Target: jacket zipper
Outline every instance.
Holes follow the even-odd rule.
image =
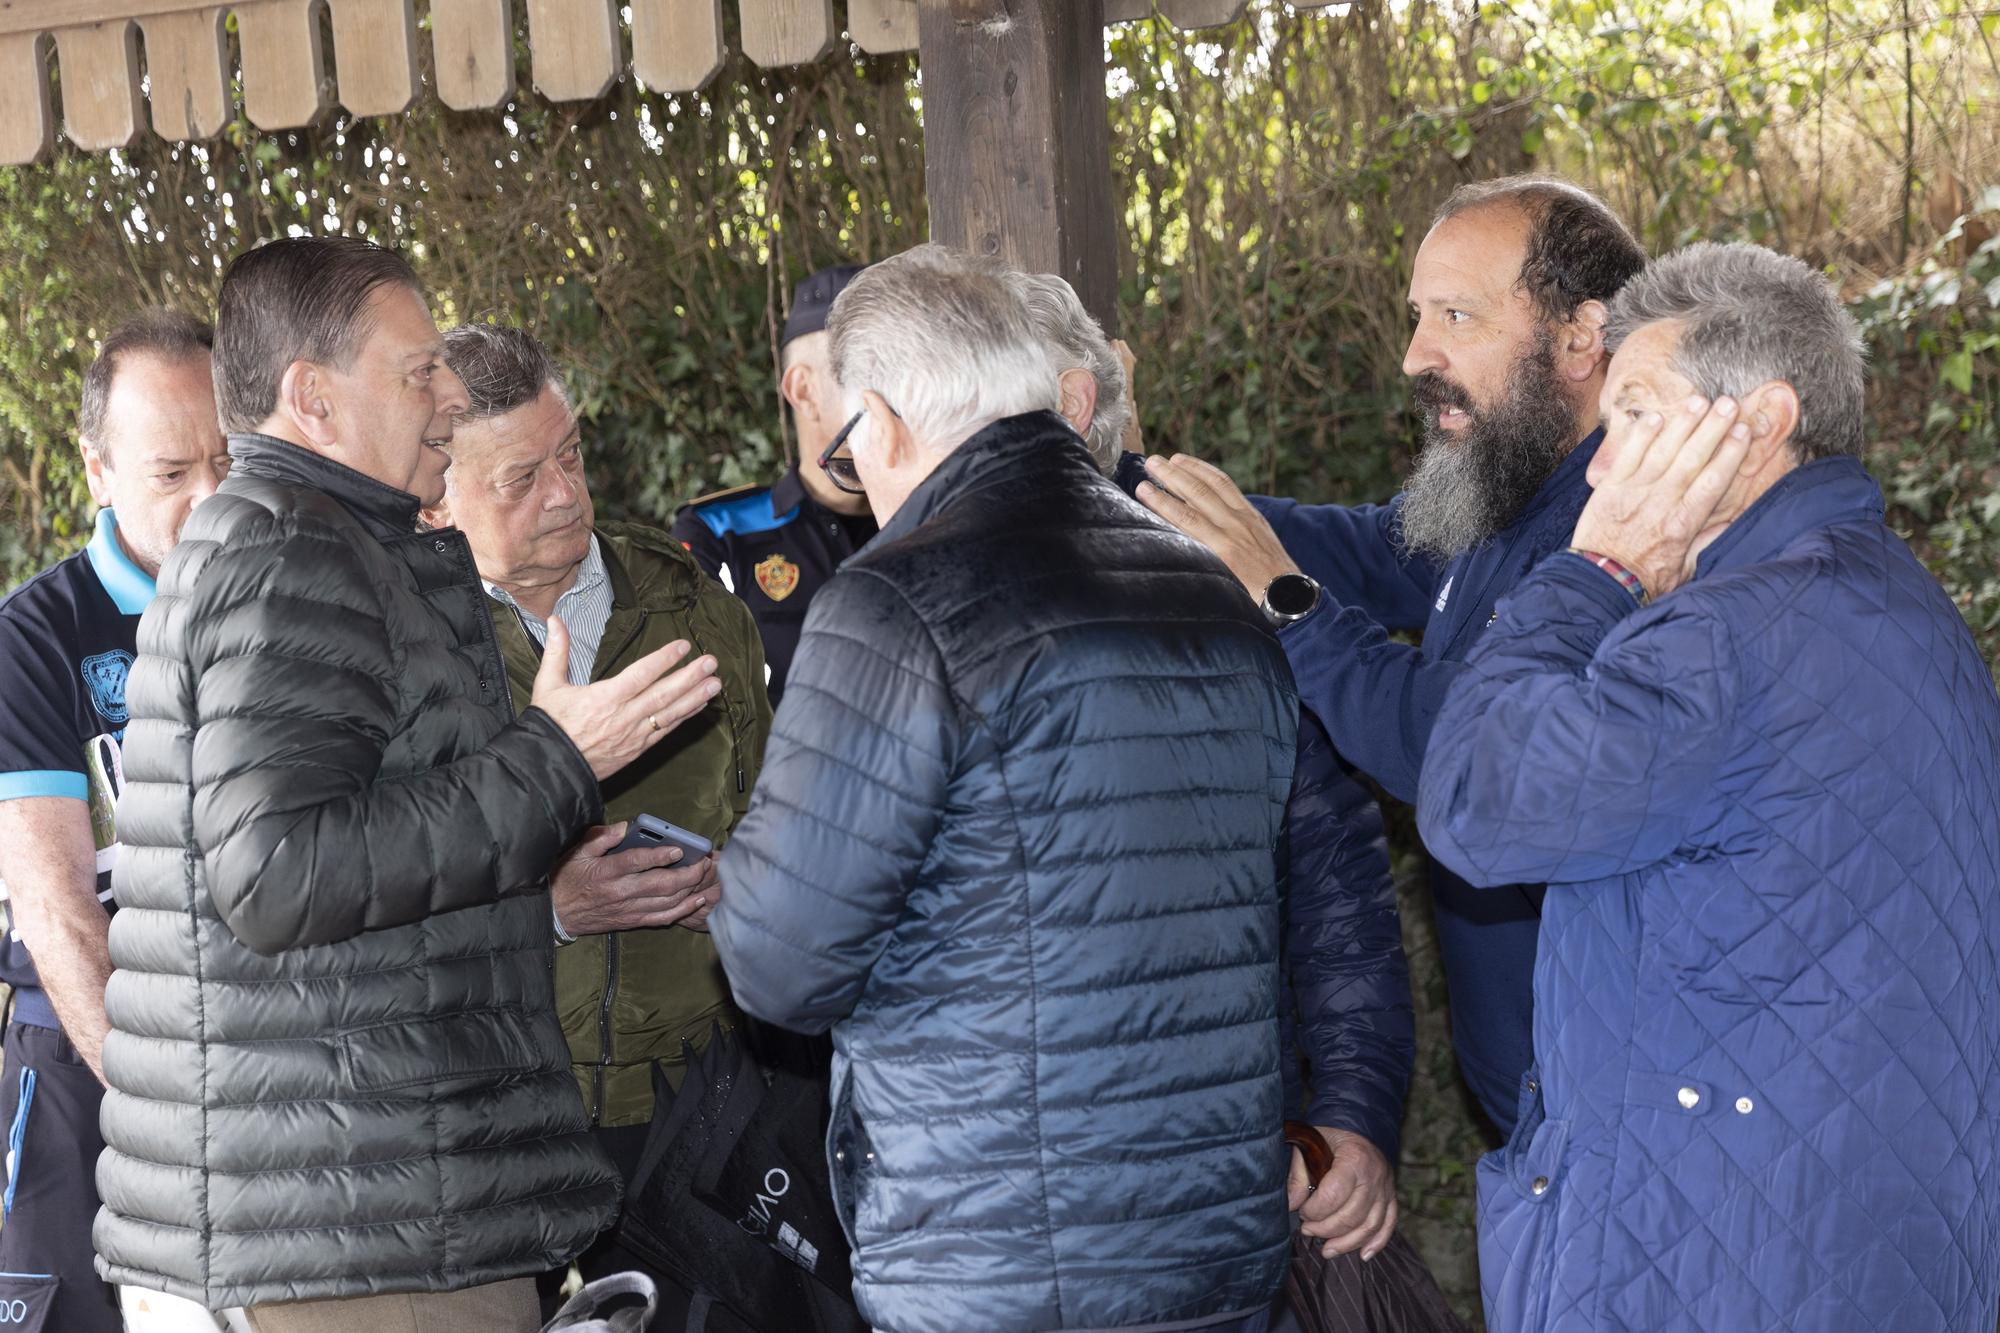
[[[604,935],[606,954],[605,983],[601,998],[599,1020],[600,1042],[600,1057],[593,1071],[593,1092],[591,1112],[591,1125],[596,1128],[601,1122],[604,1106],[606,1073],[612,1057],[611,1013],[617,985],[619,933],[612,932]]]

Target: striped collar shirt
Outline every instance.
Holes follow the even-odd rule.
[[[587,555],[580,564],[571,587],[560,595],[553,612],[563,619],[570,636],[568,675],[571,685],[589,685],[613,605],[613,589],[597,538],[593,533]],[[546,643],[547,622],[521,607],[510,594],[494,583],[482,580],[489,596],[511,609],[538,644]]]

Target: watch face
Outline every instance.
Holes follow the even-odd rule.
[[[1304,575],[1288,574],[1275,579],[1267,588],[1266,597],[1271,611],[1282,616],[1300,616],[1311,610],[1317,599],[1318,587]]]

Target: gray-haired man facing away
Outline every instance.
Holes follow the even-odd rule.
[[[1297,703],[1281,651],[1224,566],[1116,490],[1057,411],[1060,392],[1043,336],[1011,284],[985,264],[927,246],[867,270],[841,296],[831,324],[835,372],[857,414],[852,460],[884,531],[838,573],[813,605],[751,809],[722,858],[723,900],[710,924],[740,1005],[771,1022],[834,1035],[833,1185],[854,1236],[855,1297],[873,1323],[903,1332],[1260,1326],[1287,1254],[1277,1007],[1279,913],[1276,850],[1292,779]]]

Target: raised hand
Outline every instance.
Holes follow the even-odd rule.
[[[578,687],[568,682],[569,632],[559,617],[550,617],[541,664],[535,679],[532,704],[547,713],[578,747],[600,781],[625,767],[684,721],[699,712],[721,688],[714,656],[704,656],[674,670],[691,645],[677,640],[641,658],[610,679]]]
[[[1695,395],[1670,414],[1648,413],[1624,431],[1614,448],[1592,460],[1591,477],[1594,489],[1573,532],[1572,546],[1614,559],[1639,578],[1648,597],[1656,599],[1678,588],[1692,575],[1695,555],[1718,530],[1717,510],[1743,465],[1753,437],[1748,424],[1737,420],[1738,405],[1726,396],[1712,403]]]
[[[1249,503],[1223,470],[1184,453],[1170,458],[1157,456],[1147,459],[1148,481],[1139,483],[1137,498],[1154,512],[1208,548],[1230,568],[1254,600],[1261,602],[1271,580],[1299,570],[1266,520]]]

